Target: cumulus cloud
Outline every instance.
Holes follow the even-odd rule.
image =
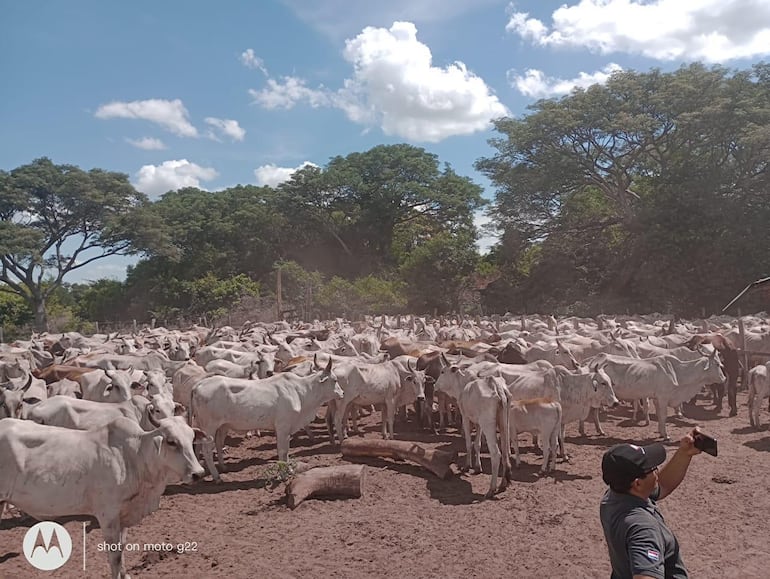
[[[524,75],[517,75],[514,70],[508,71],[509,83],[525,96],[536,98],[546,98],[568,94],[574,88],[586,88],[594,84],[602,84],[615,72],[623,69],[615,63],[610,63],[601,70],[593,73],[580,72],[576,78],[570,79],[563,79],[546,76],[542,71],[535,69],[527,69]]]
[[[281,183],[289,180],[292,174],[306,166],[318,167],[316,164],[306,161],[294,168],[279,167],[274,164],[269,164],[258,167],[254,172],[257,181],[257,185],[275,187]]]
[[[204,118],[206,123],[216,129],[208,131],[208,136],[215,140],[219,140],[218,135],[229,137],[234,141],[243,141],[246,133],[244,129],[240,127],[238,121],[229,119],[222,119],[211,117]]]
[[[249,68],[260,70],[265,76],[268,76],[268,72],[266,67],[262,58],[256,56],[254,50],[249,48],[241,54],[240,59],[241,63],[245,66]]]
[[[770,4],[765,0],[701,0],[688,2],[680,0],[581,0],[571,5],[563,5],[552,13],[551,27],[523,12],[513,12],[505,29],[541,46],[586,48],[604,54],[616,52],[636,54],[663,61],[685,58],[715,63],[770,54]]]
[[[154,99],[140,101],[122,102],[116,101],[99,107],[94,115],[100,119],[123,118],[148,120],[179,136],[186,137],[194,137],[198,135],[196,128],[189,122],[187,110],[180,99],[170,100]]]
[[[185,159],[166,161],[159,165],[145,165],[137,172],[134,184],[136,189],[150,196],[154,196],[185,187],[194,187],[201,188],[200,181],[209,181],[217,177],[218,173],[215,169],[202,167]]]
[[[160,139],[148,137],[144,137],[140,139],[134,139],[126,138],[125,140],[130,144],[135,147],[146,150],[162,150],[167,149],[165,145]]]
[[[481,77],[468,70],[464,63],[458,61],[444,67],[433,66],[430,48],[417,40],[417,29],[412,22],[394,22],[390,29],[367,27],[355,38],[347,40],[343,55],[353,68],[353,75],[336,91],[321,87],[314,89],[308,87],[302,78],[286,77],[280,80],[269,79],[265,88],[259,91],[250,91],[255,102],[266,108],[290,108],[303,101],[314,107],[335,107],[341,109],[352,122],[368,125],[378,124],[384,133],[418,141],[437,142],[453,135],[469,134],[488,128],[490,120],[510,114]]]

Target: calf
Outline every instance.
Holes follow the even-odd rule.
[[[750,369],[748,378],[749,386],[749,396],[748,400],[750,425],[758,430],[760,429],[760,419],[759,415],[761,406],[764,399],[770,397],[770,362],[765,364],[756,366]]]
[[[543,439],[543,462],[540,471],[542,475],[554,469],[557,448],[562,424],[562,408],[560,402],[545,398],[528,400],[513,400],[511,404],[509,421],[510,427],[510,437],[514,446],[516,467],[520,467],[520,457],[518,441],[518,432],[528,432]]]

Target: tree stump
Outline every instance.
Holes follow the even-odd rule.
[[[457,460],[457,453],[439,450],[427,449],[414,442],[404,441],[373,439],[354,439],[348,438],[341,443],[341,450],[343,458],[363,457],[374,457],[395,458],[412,462],[424,467],[441,479],[446,478],[451,472],[450,464]]]
[[[332,497],[348,497],[357,498],[362,496],[364,480],[364,465],[342,465],[344,466],[321,467],[312,468],[296,475],[289,483],[286,488],[288,506],[293,509],[307,498],[323,496]]]

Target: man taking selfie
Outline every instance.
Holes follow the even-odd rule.
[[[659,443],[642,446],[619,444],[608,449],[603,456],[602,465],[603,480],[610,486],[600,504],[600,517],[609,552],[612,569],[611,579],[681,579],[689,577],[680,553],[678,541],[666,525],[663,517],[656,505],[656,501],[665,498],[678,487],[687,472],[692,456],[701,452],[695,445],[695,437],[701,435],[697,428],[682,438],[679,447],[667,464],[658,470],[666,459],[666,448]]]

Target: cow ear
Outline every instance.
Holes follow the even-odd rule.
[[[29,405],[33,405],[38,404],[42,401],[39,398],[35,397],[30,397],[28,398],[24,398],[23,401]]]
[[[164,439],[162,435],[157,436],[153,437],[153,442],[155,445],[157,449],[158,457],[161,453],[163,441]]]
[[[176,401],[174,408],[174,416],[184,416],[186,411],[184,406]]]

